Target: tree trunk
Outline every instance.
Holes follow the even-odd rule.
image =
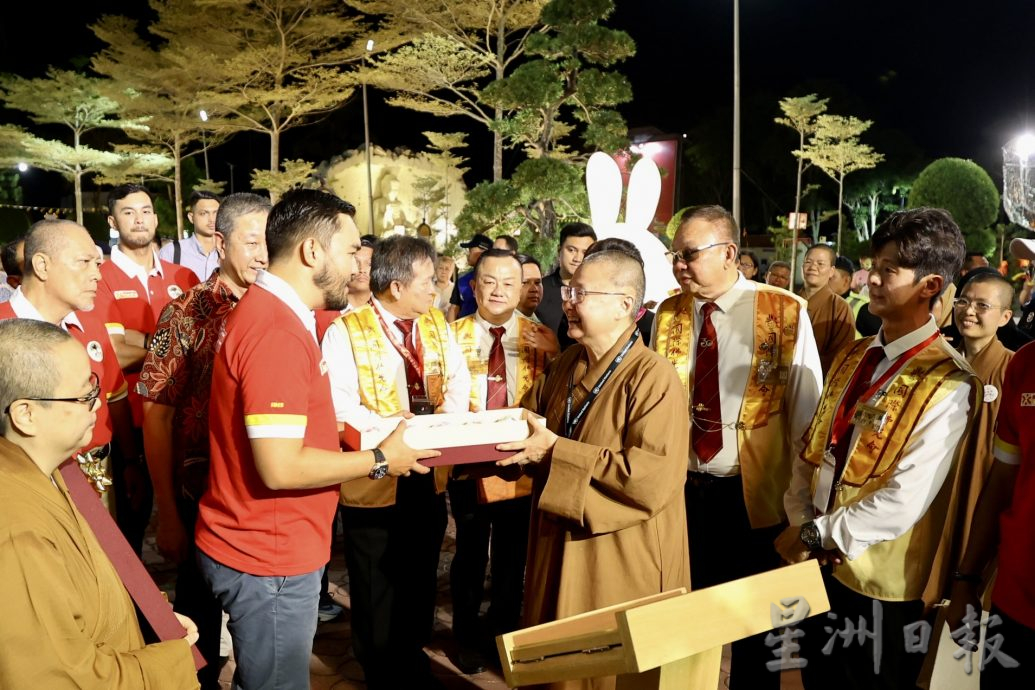
[[[174,199],[176,223],[176,238],[179,240],[184,238],[183,208],[181,154],[181,146],[179,134],[174,136],[173,146],[174,168]]]
[[[791,265],[790,288],[791,292],[795,293],[795,279],[797,272],[796,266],[797,224],[797,216],[800,211],[801,191],[801,186],[803,174],[803,159],[798,155],[798,163],[796,187],[796,195],[794,215],[789,223],[791,227]],[[799,151],[804,149],[804,130],[799,131],[800,139]]]
[[[867,239],[872,236],[876,229],[877,225],[878,205],[879,198],[880,196],[878,191],[870,195],[870,223],[868,231]]]
[[[501,181],[503,177],[502,170],[503,141],[502,135],[498,132],[493,132],[493,181],[497,182]],[[498,123],[502,118],[502,111],[497,108],[495,112],[495,119]]]
[[[83,174],[82,170],[77,167],[74,177],[74,188],[76,217],[76,221],[79,225],[83,225],[84,220],[82,196],[82,186],[81,179]]]
[[[278,172],[279,168],[279,143],[280,131],[275,128],[270,131],[270,171],[274,173]],[[275,204],[278,200],[280,196],[270,189],[270,195],[271,201]]]
[[[841,252],[842,229],[843,217],[843,185],[844,175],[841,175],[838,180],[839,185],[838,208],[838,222],[837,231],[836,250],[839,256]]]

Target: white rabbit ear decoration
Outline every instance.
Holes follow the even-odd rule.
[[[661,194],[661,176],[656,164],[648,157],[640,158],[631,172],[626,202],[625,222],[618,222],[622,200],[623,186],[621,172],[617,162],[607,153],[596,152],[589,159],[586,169],[586,179],[592,225],[598,239],[615,238],[627,240],[637,247],[643,258],[646,281],[645,302],[660,302],[680,286],[672,274],[672,265],[665,256],[667,248],[649,229],[654,217]]]

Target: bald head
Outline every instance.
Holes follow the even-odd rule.
[[[645,278],[642,263],[627,252],[612,249],[585,255],[582,266],[594,265],[604,267],[610,283],[616,291],[627,293],[633,297],[633,301],[631,317],[635,320],[636,315],[642,305],[645,292]]]
[[[70,220],[56,219],[48,219],[36,222],[30,228],[25,238],[24,252],[27,277],[32,276],[33,272],[34,258],[37,254],[43,254],[49,257],[55,257],[72,247],[81,248],[88,244],[93,248],[95,245],[87,230],[82,226]]]
[[[993,289],[996,296],[996,305],[1004,309],[1010,309],[1012,305],[1014,296],[1014,287],[1010,282],[999,274],[991,271],[987,272],[982,271],[976,274],[965,282],[964,286],[961,291],[961,296],[967,292],[970,286],[977,286],[981,285],[988,286]]]
[[[61,376],[55,365],[55,348],[71,339],[69,334],[57,326],[41,321],[26,319],[11,319],[0,322],[0,409],[6,411],[15,400],[23,398],[51,397]],[[0,415],[0,433],[5,434],[10,430],[9,414]]]

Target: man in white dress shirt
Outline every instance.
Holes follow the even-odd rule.
[[[430,474],[398,478],[372,475],[342,484],[341,497],[352,610],[353,644],[370,688],[439,688],[422,648],[430,639],[434,617],[438,559],[447,520],[444,490],[450,468],[440,467]],[[393,236],[381,240],[373,252],[370,271],[371,303],[349,311],[334,322],[323,337],[323,350],[329,371],[335,412],[340,427],[345,421],[358,428],[379,417],[431,411],[460,412],[469,410],[470,377],[464,357],[443,314],[432,306],[435,299],[435,251],[429,243],[417,237]]]
[[[494,636],[517,629],[520,618],[531,500],[531,477],[524,477],[518,481],[506,481],[498,477],[459,478],[455,473],[449,484],[450,506],[456,525],[456,549],[449,573],[453,605],[453,634],[459,645],[457,665],[464,674],[479,673],[495,656]],[[542,331],[551,331],[516,312],[522,288],[522,265],[512,251],[496,248],[486,251],[475,265],[472,288],[477,306],[476,313],[453,322],[453,328],[472,377],[470,408],[475,410],[498,409],[515,405],[546,367],[548,354],[535,346]],[[491,542],[491,601],[484,632],[480,629],[479,616]]]
[[[914,688],[925,655],[910,644],[909,628],[931,620],[930,606],[941,600],[952,559],[957,557],[954,531],[961,506],[959,478],[968,477],[973,455],[961,441],[980,405],[973,397],[983,388],[964,358],[941,336],[930,309],[960,268],[965,250],[962,236],[950,215],[940,209],[922,208],[895,213],[880,226],[871,240],[875,259],[869,275],[870,310],[884,322],[878,336],[857,341],[834,361],[815,419],[809,427],[785,502],[791,524],[775,542],[785,561],[795,563],[814,556],[833,568],[823,574],[833,614],[805,623],[801,656],[809,663],[801,670],[805,688]],[[858,629],[860,617],[870,635],[825,649],[829,626],[841,631],[849,620]]]
[[[651,346],[674,364],[686,390],[691,426],[691,448],[685,492],[693,589],[700,589],[778,567],[781,563],[772,543],[786,522],[782,499],[790,481],[792,461],[800,451],[802,434],[813,417],[822,387],[821,366],[804,300],[783,290],[745,279],[738,269],[738,228],[732,216],[720,206],[694,208],[681,219],[669,255],[683,293],[666,299],[658,309]],[[762,634],[733,643],[730,688],[779,688],[780,674],[769,671],[765,663],[773,658]]]

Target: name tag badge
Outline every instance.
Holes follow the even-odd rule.
[[[139,293],[135,290],[118,290],[114,292],[114,297],[116,300],[129,299],[135,299],[139,298]]]
[[[887,421],[887,412],[879,408],[869,405],[863,404],[859,404],[852,418],[852,424],[863,429],[867,429],[879,434],[883,429]]]

